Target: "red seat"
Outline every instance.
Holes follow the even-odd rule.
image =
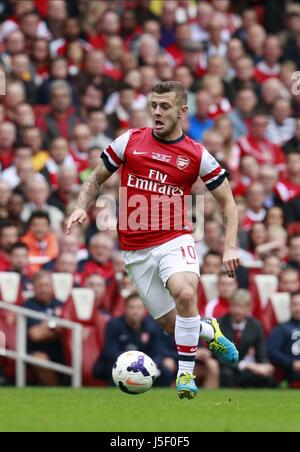
[[[107,384],[102,381],[93,379],[93,369],[96,362],[103,349],[106,325],[110,317],[99,312],[96,305],[94,297],[94,292],[89,289],[76,289],[72,291],[72,295],[63,307],[62,318],[79,323],[83,326],[83,356],[82,373],[83,385],[92,386],[103,386]],[[64,330],[63,335],[63,342],[66,361],[69,366],[72,362],[72,332],[69,330]]]
[[[252,278],[250,278],[250,282],[249,289],[251,293],[252,297],[252,313],[254,317],[258,319],[261,323],[266,337],[268,337],[272,330],[278,323],[274,310],[273,306],[270,299],[273,293],[275,293],[277,289],[276,284],[276,279],[270,275],[256,275]],[[265,279],[267,285],[259,287],[259,283]],[[260,278],[260,282],[258,278]]]

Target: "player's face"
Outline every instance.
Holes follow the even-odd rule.
[[[154,123],[154,131],[157,136],[161,138],[166,139],[174,132],[179,125],[182,118],[187,110],[187,106],[180,106],[177,99],[175,92],[171,92],[162,94],[153,93],[150,100],[150,104],[151,112]]]

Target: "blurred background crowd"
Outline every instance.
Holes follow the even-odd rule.
[[[291,387],[300,385],[300,72],[300,1],[242,0],[238,2],[226,0],[0,0],[0,70],[6,74],[6,96],[0,96],[0,272],[16,272],[20,277],[20,291],[14,302],[40,312],[54,313],[84,325],[84,384],[108,384],[112,363],[121,352],[134,348],[145,351],[156,360],[160,370],[160,384],[172,384],[176,371],[176,354],[172,338],[165,336],[145,314],[142,303],[125,271],[115,230],[100,233],[97,225],[98,207],[91,208],[88,225],[74,227],[70,236],[64,235],[66,219],[72,211],[82,184],[97,164],[101,152],[114,139],[131,128],[152,127],[146,100],[156,82],[162,80],[179,80],[189,92],[189,112],[184,122],[185,133],[205,146],[230,173],[230,181],[239,210],[239,246],[242,265],[234,282],[222,273],[223,226],[220,214],[212,198],[200,180],[194,187],[193,194],[204,194],[204,239],[195,237],[203,278],[199,286],[199,308],[201,315],[220,317],[225,334],[236,342],[240,350],[241,362],[237,369],[217,362],[206,348],[200,346],[197,358],[197,378],[204,387],[233,386],[273,386],[284,379]],[[32,320],[28,322],[29,352],[39,358],[68,363],[67,340],[60,328]],[[80,300],[70,299],[64,305],[53,292],[53,274],[72,274],[72,286],[90,288],[95,295],[88,320],[80,315]],[[53,385],[62,381],[54,372],[39,368],[30,368],[28,377],[32,382]],[[101,188],[101,194],[110,194],[118,202],[119,173],[115,173]],[[14,326],[14,316],[1,313],[0,325],[9,342]],[[13,380],[14,368],[4,358],[1,362],[3,384]],[[0,284],[1,296],[5,300],[4,286]]]

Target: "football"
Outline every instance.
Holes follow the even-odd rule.
[[[128,394],[132,394],[134,395],[144,393],[152,387],[158,374],[158,371],[156,365],[151,358],[142,352],[136,351],[131,351],[123,354],[118,357],[117,361],[113,367],[112,373],[113,379],[117,387],[122,391]]]

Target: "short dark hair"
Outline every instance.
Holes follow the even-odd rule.
[[[181,82],[175,81],[163,81],[156,84],[153,89],[153,92],[158,94],[162,94],[170,92],[175,92],[178,102],[181,105],[186,105],[188,100],[188,96],[187,92]]]
[[[138,292],[135,291],[130,294],[130,295],[125,298],[125,306],[127,306],[130,302],[131,301],[138,298],[138,299],[142,299],[141,298]]]
[[[51,223],[50,218],[48,213],[43,211],[35,211],[31,216],[28,222],[28,226],[30,226],[35,219],[44,219],[48,222],[49,226]]]
[[[24,243],[20,242],[18,242],[12,246],[11,249],[11,253],[15,251],[15,250],[22,249],[28,251],[29,251],[29,250],[28,246]]]
[[[18,226],[13,220],[9,219],[2,219],[4,220],[0,220],[0,234],[1,234],[3,230],[7,228],[11,228],[13,227],[18,229],[19,228]]]
[[[205,260],[208,256],[212,256],[217,257],[221,259],[222,257],[222,256],[219,252],[212,250],[210,250],[204,255],[203,260]]]

